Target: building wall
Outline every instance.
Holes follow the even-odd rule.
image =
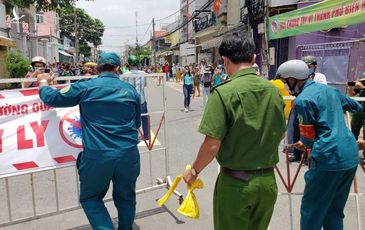
[[[0,0],[0,36],[7,36],[7,35],[5,31],[6,27],[6,23],[5,21],[6,17],[5,2],[2,0]]]
[[[44,23],[37,23],[37,35],[40,36],[48,36],[59,37],[58,30],[58,23],[55,12],[50,11],[48,12],[44,12]]]
[[[241,5],[240,0],[230,0],[228,1],[227,10],[227,24],[228,26],[233,25],[235,25],[239,23],[240,21],[240,11]]]

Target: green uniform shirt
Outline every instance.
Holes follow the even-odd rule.
[[[273,167],[278,161],[278,147],[285,131],[284,104],[282,97],[276,87],[268,81],[257,76],[254,68],[248,68],[235,72],[231,78],[232,80],[223,84],[216,88],[209,98],[198,132],[222,141],[221,147],[218,153],[217,159],[220,165],[231,169],[242,170],[249,170]]]

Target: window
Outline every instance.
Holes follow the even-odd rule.
[[[44,18],[44,14],[42,13],[37,13],[36,16],[36,20],[37,24],[43,24],[45,20]]]

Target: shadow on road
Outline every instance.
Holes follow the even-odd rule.
[[[169,210],[166,206],[162,206],[162,207],[151,209],[140,212],[137,213],[135,219],[140,219],[155,215],[157,215],[163,213],[167,213],[173,218],[174,218],[177,224],[184,224],[185,222],[181,220]],[[67,230],[92,230],[91,226],[89,225],[86,225],[78,227],[69,229]],[[115,227],[116,228],[117,228],[118,218],[113,218],[113,223]],[[133,230],[140,230],[140,228],[135,222],[133,225]]]

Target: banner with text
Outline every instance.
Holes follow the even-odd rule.
[[[293,36],[301,34],[334,28],[336,28],[365,22],[365,0],[327,0],[299,9],[270,17],[268,21],[269,38],[270,40]]]
[[[36,171],[44,170],[68,164],[74,164],[77,158],[78,153],[82,150],[82,144],[80,118],[78,106],[69,108],[55,108],[47,106],[39,99],[38,93],[38,89],[21,89],[17,90],[0,91],[0,178],[3,177]]]

